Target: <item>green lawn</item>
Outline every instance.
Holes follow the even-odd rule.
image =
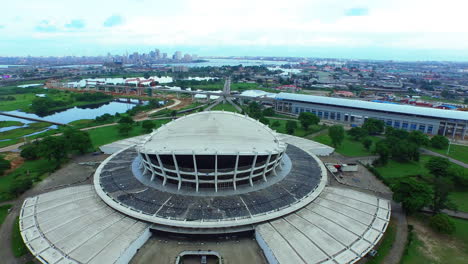
[[[377,250],[378,251],[378,255],[366,262],[368,264],[377,264],[382,263],[383,259],[387,256],[395,240],[396,234],[396,227],[394,223],[392,222],[391,221],[385,233]]]
[[[14,256],[16,257],[20,257],[28,253],[28,250],[21,236],[19,228],[19,217],[17,217],[13,226],[11,241],[11,248]]]
[[[425,164],[433,157],[428,155],[420,155],[420,161],[418,162],[410,161],[412,162],[402,163],[391,160],[384,166],[379,166],[375,168],[379,173],[391,183],[410,176],[415,176],[419,175],[423,178],[429,179],[432,177],[429,172],[425,167]],[[452,200],[457,206],[460,211],[468,212],[468,192],[459,191],[453,192],[450,196]],[[468,170],[456,164],[452,163],[451,162],[451,166],[460,170],[464,170],[467,175]]]
[[[401,163],[393,160],[389,160],[389,162],[384,166],[380,166],[376,167],[377,171],[385,178],[391,180],[393,179],[404,178],[408,176],[421,175],[425,177],[429,177],[429,172],[424,166],[431,157],[427,155],[422,155],[419,162],[415,162],[413,161],[405,163]]]
[[[28,178],[37,181],[44,178],[44,175],[51,171],[55,168],[56,164],[47,160],[43,159],[38,159],[40,160],[26,161],[18,168],[8,174],[4,176],[0,177],[0,202],[12,199],[15,197],[10,192],[11,185],[13,181],[18,178]]]
[[[468,192],[463,192],[459,191],[461,192],[453,192],[450,194],[450,198],[457,206],[458,207],[457,210],[465,212],[468,212]]]
[[[293,135],[296,136],[300,137],[304,137],[310,134],[318,132],[326,128],[325,126],[317,125],[310,126],[307,130],[303,129],[298,121],[294,121],[297,123],[297,129],[295,130]],[[286,124],[288,120],[276,119],[271,118],[267,118],[270,122],[269,126],[274,130],[280,133],[282,133],[286,134]],[[273,122],[274,123],[277,122],[280,124],[277,127],[273,126]]]
[[[451,144],[448,156],[452,158],[463,162],[468,164],[468,146],[466,146]],[[433,147],[427,149],[438,153],[443,155],[447,155],[447,149],[441,150],[442,149],[431,148]]]
[[[8,127],[13,126],[22,126],[25,124],[19,121],[0,121],[0,128]]]
[[[8,213],[8,209],[9,209],[13,206],[9,204],[5,205],[0,206],[0,226],[1,226],[6,217]]]
[[[234,112],[238,113],[237,109],[232,105],[229,103],[221,103],[210,109],[213,111],[225,111]]]
[[[98,128],[92,129],[87,131],[89,134],[94,147],[96,148],[103,145],[108,144],[121,139],[138,136],[145,133],[141,127],[141,122],[136,122],[132,130],[129,134],[124,136],[119,134],[117,129],[117,125]],[[167,123],[171,120],[169,119],[165,120],[156,120],[152,121],[156,124],[156,128],[160,127],[163,124]]]
[[[456,227],[455,233],[449,236],[436,234],[419,234],[418,231],[412,231],[413,239],[407,247],[407,250],[401,261],[402,264],[425,264],[432,263],[449,264],[464,264],[468,258],[468,221],[451,217]],[[427,225],[428,219],[427,217],[423,217],[423,225]],[[423,236],[427,240],[422,240]]]
[[[16,100],[12,101],[2,101],[0,105],[0,111],[11,111],[15,110],[24,111],[28,110],[32,102],[32,100],[36,98],[35,93],[26,93],[24,94],[9,94],[12,96],[16,98]],[[16,88],[19,89],[24,89],[22,88]]]
[[[351,157],[368,156],[372,155],[374,154],[370,151],[366,150],[361,142],[352,140],[351,138],[346,135],[345,138],[342,143],[339,147],[335,149],[336,151],[337,152],[343,155]],[[332,146],[332,142],[330,137],[329,137],[327,133],[325,133],[317,136],[311,139],[313,140],[326,145]],[[371,137],[372,141],[373,139],[374,144],[381,139],[380,139],[376,137]],[[371,149],[372,151],[372,147],[371,145]]]

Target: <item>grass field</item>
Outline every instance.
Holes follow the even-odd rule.
[[[47,172],[51,171],[57,165],[54,163],[44,159],[38,159],[40,160],[26,161],[18,168],[8,174],[4,176],[0,177],[0,202],[8,200],[15,198],[10,192],[11,185],[15,179],[20,178],[27,178],[35,180],[39,180],[45,177],[44,175],[47,175]]]
[[[425,165],[432,157],[428,155],[420,155],[420,162],[413,162],[402,163],[391,160],[384,166],[375,167],[379,173],[391,183],[400,180],[409,176],[415,176],[419,175],[423,178],[429,179],[432,177],[429,172]],[[457,191],[450,194],[450,197],[457,206],[460,211],[468,212],[468,192]],[[465,176],[468,172],[468,170],[456,164],[452,163],[451,162],[451,166],[456,169],[465,171]]]
[[[225,111],[234,112],[238,113],[237,109],[232,105],[229,103],[220,103],[211,109],[211,110],[216,111]]]
[[[373,144],[371,147],[370,151],[366,150],[361,142],[352,140],[351,138],[346,135],[345,138],[342,143],[336,150],[339,153],[346,156],[352,157],[365,156],[369,156],[374,154],[371,151],[373,147]],[[320,135],[313,138],[311,139],[313,140],[326,145],[332,146],[332,142],[330,137],[329,137],[327,133]],[[379,138],[375,137],[371,137],[375,145],[376,142],[380,140]]]
[[[28,253],[28,250],[21,236],[19,228],[19,217],[17,217],[13,226],[11,241],[11,248],[14,256],[16,257],[20,257]]]
[[[6,217],[8,213],[8,209],[9,209],[13,206],[9,204],[5,205],[0,206],[0,226],[1,226]]]
[[[457,206],[457,210],[459,211],[468,212],[468,192],[453,192],[450,194],[450,198]]]
[[[23,111],[27,111],[32,102],[32,100],[36,98],[35,94],[33,93],[28,93],[24,94],[10,94],[17,99],[13,101],[3,101],[0,105],[0,111],[11,111],[16,110]],[[24,89],[22,88],[16,88],[19,89]]]
[[[27,127],[23,127],[10,130],[2,132],[0,132],[0,140],[9,139],[13,139],[22,137],[29,134],[41,131],[50,126],[51,126],[51,124],[43,122],[37,122],[35,123],[29,123]]]
[[[431,230],[428,226],[428,217],[424,215],[418,215],[416,221],[414,216],[410,218],[410,223],[415,225],[415,228],[412,232],[413,239],[407,247],[406,253],[403,257],[401,263],[404,264],[426,264],[430,263],[445,264],[464,264],[468,258],[468,221],[466,220],[451,218],[456,227],[455,233],[451,235],[447,235],[439,234]]]
[[[293,135],[300,137],[304,137],[310,134],[318,132],[326,128],[325,126],[317,125],[310,126],[307,130],[303,129],[298,121],[294,121],[297,123],[297,129],[295,130]],[[270,124],[270,128],[277,131],[277,132],[286,134],[286,126],[287,120],[282,120],[278,119],[266,118],[269,120]],[[280,124],[278,127],[274,127],[272,123],[278,122]]]
[[[396,234],[396,227],[394,223],[390,222],[378,248],[377,247],[378,255],[366,262],[368,264],[378,264],[382,263],[383,259],[387,256],[395,240]]]
[[[468,146],[466,146],[451,144],[448,156],[452,158],[463,162],[468,164]],[[427,149],[438,153],[443,155],[447,155],[447,149],[441,150],[442,149],[431,148],[433,147]]]
[[[25,124],[19,121],[0,121],[0,128],[8,127],[13,126],[22,126]]]
[[[126,138],[133,137],[141,135],[145,133],[141,127],[141,122],[134,123],[134,127],[129,134],[124,136],[119,134],[117,129],[117,125],[98,128],[92,129],[87,131],[89,134],[94,147],[97,148],[100,146],[111,143],[118,140]],[[161,125],[169,122],[171,120],[167,119],[168,120],[158,120],[152,121],[156,124],[156,128],[160,127]]]

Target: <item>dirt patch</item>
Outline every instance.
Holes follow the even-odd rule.
[[[429,227],[427,223],[429,221],[424,221],[415,217],[408,217],[408,224],[414,226],[414,231],[418,239],[424,244],[421,248],[422,253],[428,258],[432,260],[436,263],[444,263],[444,257],[441,251],[446,251],[447,249],[451,249],[457,252],[462,250],[463,246],[459,244],[461,243],[448,235],[441,234],[434,231]]]
[[[180,104],[172,108],[172,110],[178,110],[183,108],[191,104],[192,102],[191,98],[179,98],[178,100],[182,101],[181,102]]]
[[[19,167],[24,163],[24,159],[20,156],[20,153],[14,152],[8,152],[5,156],[4,158],[9,161],[10,161],[11,168],[9,170],[5,171],[4,175],[8,174],[9,173]]]

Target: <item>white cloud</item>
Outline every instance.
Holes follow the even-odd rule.
[[[468,8],[468,2],[461,0],[394,0],[390,1],[378,0],[331,0],[327,1],[311,0],[239,0],[228,2],[216,0],[133,1],[129,0],[101,1],[90,0],[74,1],[48,0],[36,1],[18,0],[9,5],[10,10],[0,18],[0,23],[8,33],[0,37],[0,41],[6,36],[13,38],[54,39],[58,41],[78,40],[76,46],[79,42],[94,43],[101,45],[190,45],[206,46],[229,45],[253,46],[368,47],[426,48],[435,49],[459,49],[468,51],[468,28],[465,21],[465,12]],[[80,14],[80,19],[86,22],[86,27],[79,31],[59,32],[53,29],[69,23],[74,14]],[[115,16],[117,27],[105,27],[102,23],[115,14],[120,14]],[[360,9],[368,12],[361,12],[362,16],[345,16],[346,12]],[[38,33],[34,32],[37,25],[48,26],[47,30]],[[53,24],[43,25],[40,21],[53,21]],[[126,23],[121,23],[123,16]]]

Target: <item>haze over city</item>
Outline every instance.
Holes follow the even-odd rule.
[[[73,56],[104,55],[108,52],[121,54],[128,50],[146,52],[156,46],[171,53],[180,50],[205,56],[291,56],[399,60],[468,60],[468,32],[464,13],[468,7],[468,2],[459,0],[437,1],[412,0],[378,1],[365,0],[357,1],[336,0],[326,1],[294,0],[290,1],[246,0],[232,1],[229,5],[213,0],[189,1],[156,1],[134,0],[100,1],[66,1],[52,0],[36,1],[21,0],[9,2],[4,8],[0,20],[0,56]]]

